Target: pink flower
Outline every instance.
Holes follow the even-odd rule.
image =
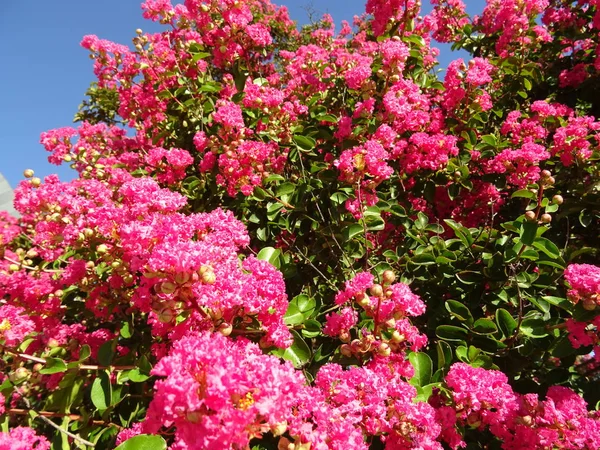
[[[580,300],[591,299],[594,297],[595,302],[600,302],[599,295],[600,297],[600,267],[588,264],[571,264],[565,269],[564,274],[565,278],[571,287],[568,293],[570,299],[576,303]]]
[[[328,336],[335,337],[339,337],[343,335],[349,336],[349,330],[354,326],[355,326],[358,320],[358,314],[352,307],[345,307],[338,313],[332,313],[327,316],[325,325],[323,329],[323,333]]]
[[[24,308],[7,305],[0,305],[0,341],[3,341],[4,345],[11,347],[21,344],[26,336],[36,330],[36,327],[34,323],[27,314]]]
[[[50,444],[45,437],[37,435],[33,429],[26,427],[17,427],[9,430],[9,432],[0,432],[0,450],[50,450]]]
[[[476,57],[469,61],[469,65],[465,80],[469,84],[475,86],[480,86],[488,83],[492,81],[492,79],[490,75],[494,69],[494,67],[487,59],[483,58]]]
[[[219,334],[202,333],[189,335],[174,343],[169,355],[161,359],[151,373],[162,378],[155,383],[155,395],[148,409],[146,420],[142,424],[143,431],[154,433],[162,427],[175,427],[175,444],[191,450],[213,448],[245,447],[255,435],[260,435],[271,427],[275,427],[291,418],[292,407],[304,385],[303,375],[294,370],[290,363],[281,363],[278,358],[262,354],[257,345],[245,340],[232,341]]]
[[[240,107],[236,104],[230,101],[219,101],[217,109],[213,114],[213,120],[218,123],[226,127],[233,128],[244,128],[244,121],[242,115],[242,111]]]

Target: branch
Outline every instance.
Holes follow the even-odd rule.
[[[94,448],[95,444],[80,437],[80,436],[70,432],[62,428],[47,417],[39,413],[32,408],[30,403],[28,399],[22,396],[21,398],[29,410],[31,412],[35,414],[35,418],[39,418],[47,424],[51,426],[60,432],[85,445]]]

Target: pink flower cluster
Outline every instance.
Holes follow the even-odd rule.
[[[0,432],[0,450],[50,450],[50,444],[46,438],[42,436],[38,436],[33,429],[26,427],[11,428],[9,432]]]
[[[17,346],[22,343],[25,337],[37,329],[36,328],[35,324],[28,316],[24,308],[17,307],[10,305],[0,305],[0,343],[8,347],[12,347]]]
[[[296,398],[304,387],[303,376],[288,363],[281,363],[277,357],[264,355],[257,345],[244,340],[232,341],[219,334],[202,333],[189,335],[175,342],[169,354],[161,359],[151,372],[161,378],[154,384],[155,393],[140,431],[154,433],[163,428],[176,427],[175,442],[171,449],[245,448],[252,438],[273,431],[278,435],[285,431]]]
[[[326,318],[324,333],[333,337],[337,337],[344,343],[340,348],[341,353],[347,356],[353,355],[362,358],[371,353],[388,356],[392,353],[403,354],[408,345],[415,352],[427,344],[427,337],[421,334],[416,327],[412,325],[408,317],[422,315],[425,311],[425,305],[419,297],[413,293],[405,283],[393,283],[395,276],[390,271],[385,273],[383,285],[374,283],[374,276],[367,272],[360,272],[353,279],[346,282],[344,290],[337,293],[335,301],[337,305],[347,305],[338,313],[331,313]],[[358,314],[354,307],[373,320],[374,326],[374,332],[369,331],[365,328],[358,330],[354,328],[357,322]],[[391,338],[380,334],[384,330]]]
[[[492,434],[501,440],[503,449],[511,450],[554,447],[592,450],[600,447],[600,419],[596,413],[588,414],[586,402],[572,390],[561,386],[551,386],[546,395],[546,400],[540,400],[536,394],[517,394],[511,388],[506,377],[502,372],[472,367],[463,363],[455,363],[446,377],[446,382],[451,391],[452,401],[460,424],[481,429],[488,427]],[[456,443],[453,448],[464,444]]]
[[[402,366],[391,363],[376,362],[363,367],[355,367],[345,370],[339,364],[328,364],[322,367],[316,377],[315,384],[325,395],[326,401],[334,416],[360,430],[367,436],[381,436],[386,449],[418,449],[441,450],[442,446],[437,440],[441,427],[437,421],[435,409],[425,402],[414,402],[417,393],[415,388],[403,379],[406,375],[403,371]],[[352,446],[353,449],[369,448],[363,444],[362,446]]]
[[[570,286],[568,293],[569,299],[575,303],[583,301],[585,307],[590,307],[600,304],[600,267],[589,264],[571,264],[564,270],[564,275],[566,280]]]

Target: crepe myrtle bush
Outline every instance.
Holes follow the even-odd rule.
[[[41,180],[27,169],[14,197],[20,217],[0,216],[1,449],[226,449],[245,450],[404,449],[600,449],[599,383],[600,363],[600,149],[600,9],[597,1],[489,0],[480,17],[469,17],[461,0],[436,0],[424,17],[416,0],[367,0],[365,14],[336,28],[330,16],[299,29],[285,10],[265,0],[189,0],[173,6],[168,0],[148,0],[142,4],[144,18],[164,25],[160,33],[136,30],[131,47],[86,35],[81,44],[90,51],[96,77],[76,117],[77,126],[42,132],[41,141],[53,164],[69,163],[79,176],[67,183],[52,175]],[[471,54],[438,70],[436,40]]]

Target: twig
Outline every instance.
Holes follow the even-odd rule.
[[[134,365],[115,366],[89,365],[81,364],[76,368],[79,370],[105,370],[107,369],[113,371],[132,370],[138,367]],[[46,359],[23,353],[16,353],[5,349],[5,352],[23,359],[43,364],[48,364]]]
[[[19,261],[13,259],[7,256],[4,256],[4,259],[14,264],[16,264],[24,268],[35,271],[40,271],[40,270],[47,273],[62,273],[63,271],[64,270],[58,269],[42,269],[38,267],[35,267],[26,265]]]
[[[76,414],[70,414],[60,413],[48,411],[38,411],[36,412],[39,416],[48,417],[55,417],[60,418],[67,417],[71,420],[76,421],[81,421],[85,418],[83,416]],[[30,410],[19,408],[12,408],[6,410],[6,414],[19,415],[28,415],[30,412]],[[87,422],[95,425],[105,425],[115,427],[120,429],[124,428],[114,423],[98,420],[94,420]]]
[[[31,407],[31,404],[27,398],[21,396],[21,398],[29,410],[35,414],[35,418],[39,418],[47,424],[51,426],[60,432],[85,445],[94,448],[95,444],[80,437],[80,436],[70,432],[62,428],[44,415],[42,415],[36,411]]]

